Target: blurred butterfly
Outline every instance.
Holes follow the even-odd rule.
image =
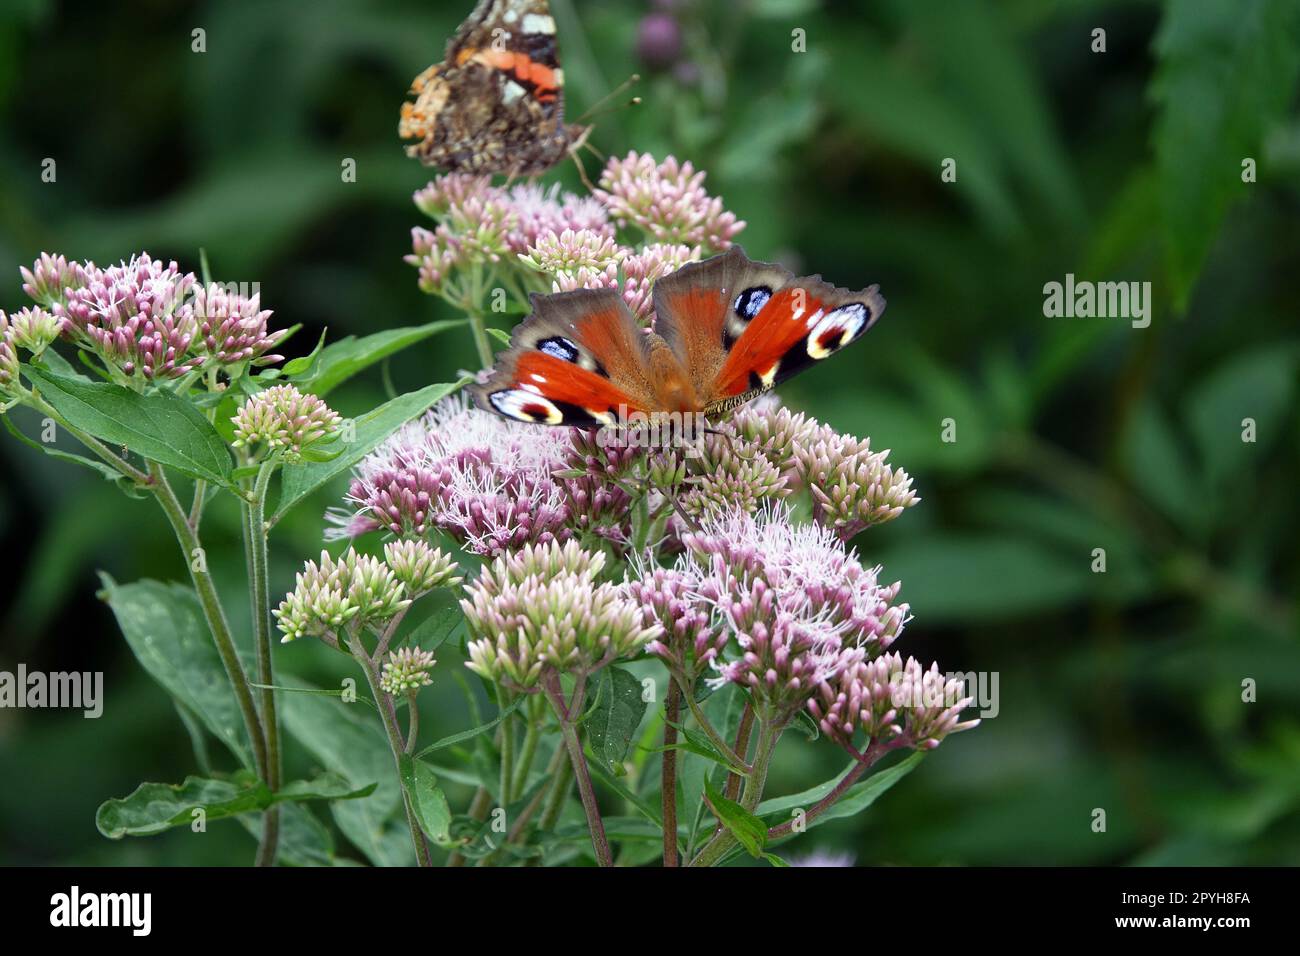
[[[544,172],[583,144],[591,128],[564,123],[564,74],[560,67],[555,24],[547,0],[481,0],[448,43],[444,61],[427,69],[414,80],[410,92],[416,100],[402,104],[398,135],[416,142],[406,147],[407,154],[428,166],[469,173],[528,176]]]
[[[630,414],[697,413],[713,416],[745,403],[856,340],[877,321],[887,305],[875,286],[855,292],[835,287],[816,277],[797,277],[778,265],[752,261],[735,245],[729,251],[702,262],[689,264],[657,281],[652,294],[656,317],[653,332],[643,330],[616,289],[598,289],[532,296],[532,314],[517,327],[486,382],[473,389],[481,405],[508,418],[530,423],[589,427],[624,423]]]

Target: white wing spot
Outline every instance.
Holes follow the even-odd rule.
[[[557,29],[553,17],[543,14],[526,14],[523,18],[522,24],[523,32],[531,34],[555,34]]]

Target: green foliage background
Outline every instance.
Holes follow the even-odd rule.
[[[888,449],[914,476],[924,504],[858,542],[866,559],[902,581],[915,616],[901,647],[946,669],[999,672],[1000,715],[950,742],[863,815],[819,828],[791,850],[849,849],[861,864],[1300,864],[1300,661],[1295,602],[1298,578],[1297,274],[1300,270],[1300,3],[1294,0],[816,2],[809,0],[680,3],[689,68],[646,76],[642,107],[602,116],[592,141],[604,152],[672,152],[709,172],[708,186],[747,222],[745,248],[850,286],[879,281],[891,305],[885,321],[852,350],[783,388],[785,401]],[[195,270],[202,245],[223,280],[257,282],[280,324],[304,323],[289,352],[304,354],[326,326],[332,338],[453,317],[419,292],[403,257],[418,215],[409,198],[429,174],[402,154],[394,129],[408,80],[436,59],[471,0],[359,0],[99,3],[10,0],[0,13],[0,306],[22,305],[17,268],[44,250],[106,262],[144,249]],[[110,844],[94,830],[95,806],[147,780],[178,781],[195,767],[189,739],[164,692],[144,674],[96,593],[100,568],[119,581],[184,579],[174,541],[150,504],[8,440],[0,441],[0,524],[6,572],[0,580],[0,669],[105,670],[105,715],[0,709],[0,863],[247,863],[253,843],[232,824]],[[636,29],[650,5],[640,0],[555,0],[573,116],[637,69]],[[443,333],[331,397],[346,415],[474,364],[469,335]],[[1044,318],[1043,283],[1078,279],[1151,281],[1156,305],[1148,330],[1117,320]],[[300,560],[320,549],[321,514],[340,492],[331,487],[280,525],[272,542],[272,593],[285,591]],[[831,775],[842,763],[833,747],[792,736],[779,751],[769,793],[793,792]],[[238,514],[230,505],[209,517],[210,563],[230,600],[243,593]],[[421,719],[438,736],[471,724],[445,654]],[[345,663],[306,642],[276,649],[284,672],[336,685]],[[41,183],[43,158],[57,159],[57,183]],[[944,158],[957,159],[957,183],[939,181]],[[1257,161],[1258,183],[1241,182],[1242,158]],[[344,157],[357,160],[357,183],[340,182]],[[193,28],[206,29],[207,53],[190,52]],[[940,442],[942,419],[956,420],[957,442]],[[1106,574],[1089,571],[1097,547],[1107,550]],[[806,30],[807,53],[791,52],[793,29]],[[1107,832],[1092,832],[1093,808],[1107,810]],[[1090,51],[1095,27],[1107,31],[1106,53]],[[1258,441],[1241,441],[1242,419],[1257,422]],[[1241,702],[1245,679],[1258,682],[1258,702]],[[451,780],[448,795],[462,808],[468,791]]]

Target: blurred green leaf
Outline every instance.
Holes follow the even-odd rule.
[[[1072,604],[1089,593],[1094,584],[1089,570],[1090,554],[1085,551],[1068,558],[1030,539],[996,534],[916,535],[873,555],[884,565],[882,581],[903,580],[902,597],[910,603],[913,614],[929,626],[952,621],[1001,620]]]
[[[1159,109],[1154,135],[1159,170],[1167,267],[1175,310],[1185,312],[1194,285],[1229,205],[1256,187],[1242,181],[1244,158],[1262,159],[1265,134],[1292,103],[1300,62],[1300,6],[1292,0],[1169,0],[1155,44],[1158,66],[1151,90]]]
[[[1187,419],[1198,451],[1201,468],[1211,486],[1220,490],[1251,463],[1259,465],[1261,456],[1281,440],[1284,417],[1294,409],[1299,350],[1293,343],[1280,343],[1227,358],[1200,381],[1188,396]],[[1251,443],[1243,440],[1244,420],[1253,419],[1256,439]]]
[[[1123,440],[1122,453],[1129,479],[1154,504],[1174,522],[1202,531],[1213,516],[1206,506],[1206,497],[1198,482],[1199,475],[1167,416],[1154,402],[1144,400],[1135,411]]]

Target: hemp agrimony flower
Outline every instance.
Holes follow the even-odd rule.
[[[934,664],[927,670],[912,657],[904,661],[898,653],[886,653],[873,660],[857,660],[842,668],[834,678],[822,684],[817,695],[809,700],[809,710],[827,736],[843,744],[851,744],[855,733],[861,730],[867,738],[884,743],[898,741],[915,749],[934,749],[949,734],[974,728],[980,720],[959,721],[960,713],[974,701],[965,695],[965,686],[961,681],[947,679]]]
[[[378,558],[358,554],[350,548],[337,561],[322,551],[319,563],[308,561],[297,577],[296,587],[273,612],[285,643],[304,636],[335,637],[346,627],[376,627],[387,622],[411,604],[406,587],[390,567]]]
[[[287,461],[297,461],[307,447],[334,438],[342,418],[315,395],[302,393],[292,385],[285,384],[271,387],[247,399],[232,419],[235,429],[234,447],[246,447],[280,457]]]
[[[662,631],[657,624],[645,625],[639,606],[616,584],[596,580],[605,565],[604,555],[555,544],[526,546],[517,555],[497,557],[467,589],[467,598],[461,601],[470,635],[468,667],[485,678],[523,691],[535,687],[548,667],[561,674],[586,675],[622,657],[631,656]]]
[[[0,310],[0,330],[9,329],[11,345],[23,348],[34,356],[39,357],[49,345],[57,339],[60,333],[60,322],[42,308],[25,308],[8,316]]]
[[[706,173],[696,170],[690,162],[680,163],[672,156],[658,164],[652,156],[630,152],[624,159],[611,159],[602,173],[596,195],[609,209],[613,218],[621,224],[634,225],[658,242],[677,243],[693,246],[706,245],[719,252],[729,248],[734,237],[746,225],[724,209],[721,200],[708,194],[703,185]]]
[[[387,543],[384,549],[385,561],[412,596],[418,596],[439,587],[459,584],[463,579],[457,575],[458,568],[452,558],[439,549],[432,548],[424,541],[407,539]]]
[[[414,648],[407,647],[390,652],[388,661],[384,663],[380,686],[386,693],[395,696],[416,692],[422,687],[431,683],[429,672],[436,663],[433,653]]]

